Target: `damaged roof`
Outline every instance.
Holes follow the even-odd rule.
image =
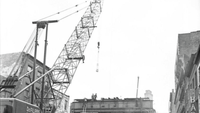
[[[181,70],[185,71],[185,66],[186,68],[187,63],[191,58],[192,54],[195,54],[198,50],[198,49],[200,42],[200,31],[195,31],[195,32],[179,34],[178,37],[178,42],[177,53],[177,57],[175,67],[175,74],[178,79],[182,76],[181,74]]]
[[[16,62],[18,66],[22,63],[22,59],[23,61],[25,57],[28,57],[28,59],[33,60],[34,60],[34,57],[29,54],[27,54],[24,52],[19,52],[15,53],[11,53],[5,54],[0,55],[0,75],[6,77],[8,77],[16,64]],[[36,59],[37,64],[41,66],[43,66],[43,63]],[[50,69],[47,65],[46,68],[47,70],[51,70]],[[17,68],[15,68],[15,70],[13,72],[17,71]]]
[[[12,53],[4,54],[0,55],[0,67],[1,71],[0,69],[0,75],[6,77],[8,76],[15,65],[16,64],[19,57],[22,52],[18,52],[16,53]]]
[[[178,51],[179,55],[183,55],[184,54],[188,56],[189,57],[192,55],[190,54],[195,54],[197,51],[198,47],[200,43],[200,31],[198,31],[194,32],[181,34],[178,35]]]

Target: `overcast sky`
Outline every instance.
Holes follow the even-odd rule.
[[[175,87],[174,82],[174,69],[176,57],[178,33],[187,33],[200,30],[200,0],[120,0],[104,0],[103,11],[97,24],[97,28],[94,31],[85,52],[86,59],[84,64],[81,62],[72,82],[68,90],[67,95],[70,95],[70,102],[75,99],[90,98],[93,93],[97,93],[97,98],[117,97],[122,98],[136,98],[137,79],[138,75],[140,77],[139,86],[139,97],[144,97],[145,90],[152,90],[154,102],[154,107],[158,113],[167,113],[169,100],[170,91]],[[86,2],[85,3],[64,13],[56,16],[50,19],[59,19],[89,4],[84,0],[12,0],[1,0],[0,13],[0,54],[23,51],[22,50],[33,31],[35,27],[32,22],[52,14],[80,3]],[[84,12],[83,10],[57,23],[49,24],[47,64],[50,68],[55,61],[80,19]],[[99,73],[96,72],[97,58],[97,42],[100,41],[99,68]],[[39,53],[43,51],[44,36],[45,32],[41,36],[39,44]],[[37,56],[42,62],[43,54],[38,54]]]

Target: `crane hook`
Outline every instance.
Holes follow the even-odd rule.
[[[97,45],[98,45],[97,47],[99,50],[100,46],[100,42],[98,42]]]
[[[98,53],[97,60],[97,67],[96,72],[99,72],[99,54],[100,42],[97,42]]]

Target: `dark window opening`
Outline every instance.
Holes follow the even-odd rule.
[[[12,106],[6,105],[0,105],[0,113],[12,113],[13,109]]]

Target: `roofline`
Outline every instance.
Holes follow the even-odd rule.
[[[34,59],[34,57],[28,53],[22,52],[29,57],[29,58]],[[36,62],[42,65],[43,65],[43,63],[37,59],[36,58]],[[49,70],[52,68],[48,67],[45,63],[45,67]]]
[[[123,101],[139,101],[137,100],[141,101],[139,100],[146,101],[154,101],[147,98],[131,98],[117,99],[112,99],[114,98],[110,99],[106,98],[100,100],[96,100],[88,99],[86,98],[87,101],[84,100],[86,99],[74,99],[75,101],[71,103],[75,103],[86,102],[103,102],[101,101],[106,102],[110,102]]]

